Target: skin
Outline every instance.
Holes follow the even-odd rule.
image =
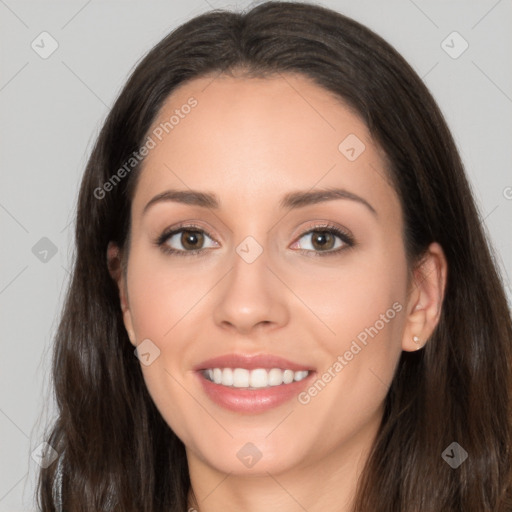
[[[199,104],[148,154],[134,196],[131,212],[131,243],[126,278],[119,270],[120,251],[112,242],[107,250],[112,276],[118,283],[125,326],[134,347],[149,337],[161,352],[150,366],[141,365],[145,383],[162,416],[185,444],[195,502],[189,494],[191,507],[204,511],[349,511],[358,478],[379,427],[384,401],[401,353],[422,348],[438,322],[446,279],[446,261],[440,246],[432,243],[423,261],[409,276],[402,233],[403,220],[398,196],[387,180],[383,154],[372,140],[364,123],[343,103],[305,77],[288,74],[269,79],[221,77],[196,79],[178,88],[168,99],[151,128],[166,120],[193,95]],[[271,353],[315,368],[319,377],[349,349],[353,340],[397,302],[403,307],[307,405],[295,400],[257,415],[237,413],[219,407],[205,395],[191,367],[209,358],[232,352],[248,354]],[[197,223],[209,233],[199,244],[205,255],[170,256],[152,243],[164,230],[181,222]],[[279,209],[279,201],[287,192],[315,190],[339,186],[365,199],[377,211],[376,215],[361,203],[347,199],[332,200],[289,211]],[[314,257],[321,250],[308,232],[320,221],[327,221],[352,232],[357,244],[331,256]],[[219,211],[172,202],[158,202],[142,215],[143,206],[157,194],[171,188],[194,189],[217,194],[222,205]],[[348,134],[354,134],[367,146],[355,161],[349,161],[337,148]],[[248,235],[254,238],[264,251],[249,265],[235,250]],[[235,455],[249,441],[261,451],[262,458],[249,469]],[[186,251],[179,234],[167,241],[174,249]],[[333,250],[344,243],[336,237],[326,249]]]

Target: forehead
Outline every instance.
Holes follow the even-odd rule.
[[[305,77],[289,74],[266,78],[203,77],[183,84],[168,97],[148,132],[154,143],[143,164],[133,203],[133,211],[141,213],[144,206],[152,197],[166,189],[191,189],[215,192],[226,207],[236,206],[235,201],[243,201],[246,206],[261,207],[263,196],[266,207],[274,201],[278,204],[282,196],[290,191],[329,187],[343,187],[374,200],[391,199],[396,203],[397,199],[387,180],[383,153],[372,139],[365,124],[356,113],[331,93]]]

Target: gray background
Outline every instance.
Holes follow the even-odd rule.
[[[42,430],[55,413],[49,374],[51,345],[69,276],[74,249],[72,243],[74,215],[79,183],[92,145],[112,103],[138,60],[174,27],[196,15],[217,7],[246,8],[251,3],[208,0],[180,1],[31,1],[0,0],[0,147],[1,151],[0,224],[1,228],[0,293],[1,348],[0,375],[0,512],[35,510],[33,495],[38,466],[30,455],[43,441]],[[334,0],[317,2],[355,18],[381,35],[399,50],[428,85],[444,113],[458,145],[482,215],[483,222],[494,246],[510,300],[512,191],[511,158],[512,70],[510,66],[512,45],[512,4],[511,0],[453,1],[396,0],[383,2]],[[38,36],[45,30],[58,42],[58,49],[45,60],[31,47],[33,41],[47,52],[51,41]],[[457,58],[453,58],[463,47],[463,40],[447,36],[456,30],[470,46]],[[55,254],[41,252],[53,244]]]

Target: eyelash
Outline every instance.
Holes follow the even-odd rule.
[[[296,240],[299,240],[306,235],[316,232],[329,232],[339,237],[345,245],[334,250],[324,251],[314,251],[306,249],[297,249],[298,253],[310,255],[312,252],[314,257],[318,256],[322,257],[327,256],[333,256],[338,254],[342,251],[355,246],[355,240],[350,234],[331,224],[323,224],[321,225],[316,225],[301,234]],[[200,232],[208,236],[209,238],[214,239],[209,233],[199,226],[190,224],[179,226],[170,230],[166,230],[153,242],[166,254],[181,256],[191,256],[198,255],[202,256],[206,254],[207,249],[197,249],[189,251],[172,249],[164,244],[174,235],[183,231]]]

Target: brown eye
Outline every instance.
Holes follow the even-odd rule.
[[[154,243],[161,248],[164,253],[171,254],[188,256],[208,252],[204,249],[218,247],[218,243],[205,231],[201,228],[193,226],[183,226],[172,230],[168,230],[161,234]],[[211,239],[210,246],[203,247],[207,239]]]
[[[302,235],[297,243],[301,240],[309,238],[311,240],[310,244],[311,248],[303,247],[301,243],[300,252],[306,253],[310,253],[315,256],[334,255],[345,249],[354,245],[354,241],[352,236],[335,226],[319,226],[306,232]]]
[[[341,253],[355,246],[356,242],[351,232],[345,229],[331,223],[323,224],[313,225],[310,230],[303,232],[299,239],[290,247],[293,249],[298,249],[298,252],[308,256],[332,256],[341,255]],[[302,239],[308,240],[310,238],[310,247],[306,247]]]
[[[201,232],[197,231],[189,230],[182,230],[182,234],[180,238],[180,242],[185,249],[193,250],[196,249],[201,248],[202,242],[204,242],[204,236]]]
[[[313,247],[319,250],[329,250],[334,248],[335,242],[335,238],[331,232],[327,231],[311,231],[312,236],[311,238]]]

